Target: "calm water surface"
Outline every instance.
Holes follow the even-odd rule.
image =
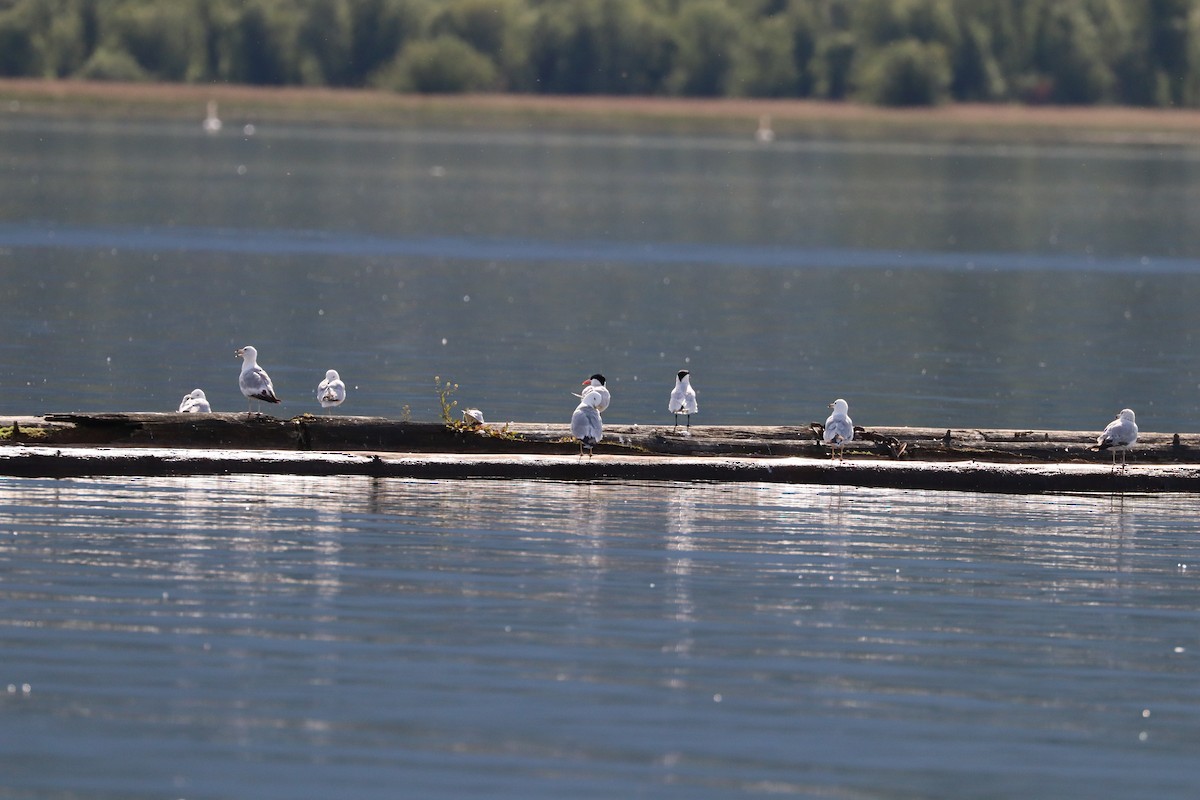
[[[234,477],[126,480],[0,481],[0,796],[21,798],[446,797],[714,797],[773,795],[857,797],[1192,797],[1199,777],[1200,693],[1195,679],[1200,651],[1200,552],[1191,523],[1200,507],[1186,496],[1021,498],[766,485],[578,484]]]
[[[1196,499],[1184,496],[1019,498],[754,485],[635,485],[232,478],[0,482],[0,798],[722,797],[761,794],[850,797],[1192,797],[1200,780]],[[833,397],[848,397],[856,423],[1099,429],[1122,405],[1134,407],[1144,430],[1199,430],[1200,152],[1175,148],[781,141],[766,149],[741,139],[263,125],[247,136],[239,119],[211,138],[196,124],[49,121],[0,111],[0,416],[70,410],[173,410],[184,393],[202,386],[217,410],[241,409],[234,348],[256,344],[290,415],[317,410],[311,394],[327,368],[338,368],[352,390],[346,413],[435,417],[434,375],[460,383],[457,398],[495,420],[567,421],[579,380],[599,369],[611,378],[610,423],[664,423],[674,371],[688,365],[701,395],[699,423],[800,423],[823,418]]]
[[[701,394],[702,422],[779,424],[822,419],[832,398],[845,396],[859,424],[1098,429],[1123,405],[1135,408],[1144,429],[1200,430],[1197,307],[1200,303],[1200,153],[1190,149],[1091,145],[871,144],[807,140],[762,147],[745,138],[639,136],[261,125],[248,137],[234,119],[219,136],[204,136],[197,124],[46,121],[12,112],[0,114],[0,369],[7,379],[2,411],[167,410],[200,385],[218,410],[240,409],[233,348],[252,342],[275,380],[285,416],[314,410],[313,391],[327,368],[338,368],[352,389],[345,413],[435,416],[434,375],[460,383],[459,399],[497,420],[566,421],[574,405],[567,393],[583,377],[602,370],[615,388],[611,422],[662,423],[674,371],[687,365]]]

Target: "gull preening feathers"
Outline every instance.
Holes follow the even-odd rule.
[[[843,399],[837,399],[829,406],[833,411],[824,424],[823,442],[831,446],[831,460],[836,454],[841,461],[844,457],[844,450],[845,444],[853,439],[854,431],[852,420],[848,415],[848,403]]]
[[[695,389],[690,385],[690,372],[685,369],[678,371],[676,384],[670,396],[669,409],[675,416],[675,431],[678,426],[678,415],[682,413],[687,416],[687,427],[690,431],[690,416],[698,412],[698,408]]]
[[[346,387],[336,370],[331,369],[326,372],[325,378],[317,387],[316,396],[322,408],[331,408],[340,405],[346,399]]]
[[[599,412],[599,404],[602,400],[600,393],[585,391],[578,405],[573,413],[571,421],[571,433],[580,443],[580,457],[586,447],[589,457],[593,454],[593,446],[603,439],[603,422]]]
[[[188,394],[184,395],[178,409],[182,413],[206,413],[211,412],[211,408],[202,389],[197,388]]]
[[[583,399],[590,394],[594,393],[598,395],[598,400],[594,405],[596,411],[600,414],[607,410],[611,400],[611,395],[606,386],[606,378],[601,374],[597,373],[582,382],[583,389],[581,395],[575,395]]]
[[[1097,444],[1092,448],[1099,451],[1112,450],[1112,460],[1114,471],[1116,466],[1116,452],[1122,452],[1122,468],[1126,468],[1126,452],[1136,443],[1138,435],[1138,429],[1135,419],[1135,414],[1133,410],[1127,408],[1120,411],[1116,418],[1106,426],[1103,432],[1097,439]]]
[[[280,403],[279,399],[275,394],[270,377],[257,363],[257,350],[252,346],[248,345],[235,351],[235,355],[242,358],[244,362],[239,378],[239,386],[242,393],[248,400],[248,413],[252,413],[252,405],[254,400],[271,403]]]
[[[462,417],[463,423],[473,428],[480,427],[486,424],[483,413],[478,408],[469,408],[462,411]]]

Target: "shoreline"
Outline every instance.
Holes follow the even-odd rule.
[[[461,127],[752,135],[761,117],[768,116],[777,138],[820,138],[1054,142],[1121,144],[1148,146],[1200,146],[1200,110],[1172,110],[1126,107],[1081,107],[953,104],[929,108],[887,108],[844,102],[793,100],[487,94],[483,95],[405,95],[376,90],[220,85],[90,82],[71,80],[0,79],[0,118],[19,116],[76,116],[101,119],[127,118],[179,120],[203,118],[206,102],[215,101],[230,124],[281,122],[390,126],[419,124]]]

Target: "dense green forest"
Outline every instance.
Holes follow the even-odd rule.
[[[520,93],[850,99],[889,105],[919,105],[952,101],[1200,106],[1200,0],[0,0],[0,76],[385,88],[405,92],[516,92]]]

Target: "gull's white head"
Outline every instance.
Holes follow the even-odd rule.
[[[326,372],[325,380],[330,382],[340,380],[339,373],[335,370],[331,369]]]
[[[1129,422],[1135,422],[1135,414],[1133,410],[1127,408],[1121,410],[1117,416],[1118,419]]]
[[[235,356],[245,359],[247,362],[252,363],[256,361],[257,351],[253,346],[248,345],[235,351]]]
[[[838,399],[828,406],[836,412],[844,414],[848,412],[848,403],[843,399]]]
[[[188,396],[193,399],[206,399],[204,391],[198,388],[192,391]]]

